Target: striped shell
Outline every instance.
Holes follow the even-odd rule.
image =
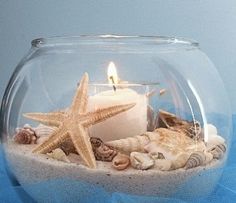
[[[70,161],[64,152],[59,148],[57,148],[54,150],[51,151],[53,152],[47,153],[48,156],[54,159],[65,162],[70,163]]]
[[[57,128],[55,127],[48,126],[41,124],[38,125],[38,126],[34,128],[34,130],[37,136],[41,137],[48,136],[54,132]]]
[[[186,169],[188,169],[203,165],[207,164],[212,161],[213,157],[213,155],[211,153],[198,151],[193,153],[192,153],[188,160],[187,161],[186,165],[185,166]]]
[[[118,150],[126,152],[132,152],[134,151],[145,152],[144,147],[146,145],[152,140],[155,140],[159,138],[158,133],[152,132],[146,132],[145,134],[136,136],[130,137],[123,139],[110,141],[105,143],[108,146],[110,146]]]
[[[219,159],[223,158],[224,154],[226,151],[226,145],[224,144],[220,144],[218,145],[217,145],[211,148],[209,151],[213,156],[213,158],[218,159]]]
[[[129,156],[124,154],[119,153],[113,158],[112,163],[112,167],[116,169],[117,170],[122,170],[126,169],[129,165],[130,164],[130,160]]]
[[[95,158],[97,159],[95,160],[107,161],[109,162],[113,160],[113,158],[117,155],[117,151],[115,150],[111,147],[105,145],[100,138],[92,137],[90,139],[91,143]]]
[[[14,141],[19,144],[36,144],[38,137],[35,132],[33,128],[29,125],[27,124],[22,128],[18,128],[16,129],[16,133],[13,138]]]

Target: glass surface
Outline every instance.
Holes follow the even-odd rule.
[[[36,164],[23,170],[15,169],[22,166],[7,149],[10,141],[15,134],[15,129],[23,126],[27,123],[35,127],[40,123],[24,118],[23,113],[34,112],[49,112],[66,109],[71,103],[78,84],[86,71],[89,76],[89,110],[96,110],[97,99],[93,100],[94,95],[107,91],[113,91],[118,95],[120,90],[130,89],[146,100],[140,103],[137,109],[132,114],[137,121],[133,120],[136,124],[133,135],[125,134],[127,130],[122,131],[122,123],[116,121],[104,122],[102,127],[90,129],[90,133],[96,137],[96,132],[102,134],[107,125],[117,125],[113,132],[121,130],[123,137],[139,135],[135,132],[142,134],[146,130],[153,131],[154,127],[147,126],[151,116],[146,111],[146,107],[150,107],[152,111],[152,124],[157,127],[160,123],[153,124],[157,120],[160,112],[169,113],[184,121],[193,122],[194,133],[199,126],[201,131],[197,137],[190,138],[197,142],[197,139],[203,141],[207,147],[212,139],[212,134],[217,133],[224,141],[226,148],[223,158],[213,168],[221,169],[224,165],[229,150],[231,139],[231,115],[229,101],[222,80],[214,65],[206,55],[200,49],[197,42],[180,38],[133,36],[122,36],[105,35],[97,36],[61,37],[36,39],[32,41],[32,46],[29,52],[21,61],[15,70],[6,89],[1,108],[1,138],[6,147],[6,158],[15,177],[23,186],[34,183],[56,178],[73,177],[73,176],[60,171],[43,178],[42,174],[34,177]],[[88,182],[93,184],[97,183],[111,192],[132,192],[120,183],[115,186],[117,179],[110,180],[108,175],[98,180],[92,175],[87,179],[79,174],[91,169],[81,168],[82,172],[77,169],[78,174],[72,173],[75,180]],[[150,192],[150,183],[138,186],[136,194],[167,196],[175,192],[176,188],[181,187],[182,181],[176,182],[180,183],[168,192],[159,188],[159,192]],[[111,60],[115,65],[121,82],[116,85],[116,92],[112,84],[108,84],[107,77],[107,69]],[[202,189],[201,193],[208,192],[213,189],[220,176],[220,172],[208,179],[211,183],[208,188]],[[106,141],[114,138],[119,138],[119,135],[113,135],[111,130],[104,135],[97,135]],[[39,198],[39,194],[28,191],[35,199]],[[193,169],[180,172],[189,175]],[[135,123],[129,125],[128,121],[121,119],[131,128]],[[37,157],[30,160],[37,164]],[[103,95],[102,100],[109,104]],[[55,169],[45,167],[46,171]],[[133,99],[127,99],[127,103],[129,103]],[[26,160],[24,164],[28,164],[29,160]],[[125,104],[123,101],[117,104]],[[134,185],[140,183],[134,181]],[[163,183],[163,188],[167,186]],[[157,187],[154,183],[153,188]]]

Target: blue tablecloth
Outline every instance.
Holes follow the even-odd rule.
[[[233,136],[233,141],[228,161],[226,166],[222,177],[213,193],[210,196],[198,199],[184,201],[176,198],[169,199],[167,198],[152,197],[134,196],[126,194],[118,193],[114,193],[111,195],[94,186],[79,183],[84,189],[86,186],[91,195],[87,195],[85,199],[83,199],[82,203],[89,202],[107,202],[118,203],[125,202],[140,203],[159,202],[163,203],[172,202],[176,203],[181,202],[181,203],[185,202],[210,203],[219,203],[236,202],[236,138],[235,132]],[[5,164],[2,155],[2,149],[0,145],[0,203],[8,203],[35,202],[32,198],[28,196],[21,186],[16,182],[9,179],[9,175],[5,168]],[[55,197],[53,202],[64,202],[63,200]],[[236,114],[233,118],[234,130],[236,127]],[[33,189],[38,189],[43,185],[35,185]],[[60,185],[60,180],[56,180]],[[72,184],[77,184],[76,182]],[[54,191],[48,191],[53,192]]]

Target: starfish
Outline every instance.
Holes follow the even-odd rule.
[[[88,84],[89,78],[87,73],[85,73],[81,80],[80,84],[77,89],[71,105],[66,111],[58,111],[46,113],[27,113],[23,115],[28,118],[42,123],[49,126],[54,126],[58,127],[49,137],[45,142],[36,147],[33,151],[33,153],[47,153],[55,149],[63,143],[66,139],[70,138],[77,152],[78,152],[85,163],[89,168],[96,168],[96,163],[89,136],[87,130],[88,127],[95,124],[103,121],[111,117],[120,113],[128,110],[135,106],[135,103],[128,104],[122,105],[118,105],[100,109],[92,112],[86,112],[87,108],[88,98],[87,94],[88,90]]]

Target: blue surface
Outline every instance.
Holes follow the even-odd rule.
[[[86,183],[75,181],[70,180],[69,184],[73,184],[80,185],[82,191],[78,191],[78,196],[83,198],[78,202],[88,203],[92,202],[119,203],[126,202],[135,203],[166,203],[170,202],[179,203],[187,202],[202,203],[220,203],[222,202],[227,203],[236,202],[236,160],[235,156],[236,150],[236,140],[234,135],[233,140],[229,158],[222,177],[213,193],[210,196],[198,199],[193,199],[183,200],[177,199],[177,195],[173,198],[146,197],[144,196],[136,196],[120,193],[116,193],[110,194],[95,185],[90,185]],[[5,168],[5,164],[2,155],[2,150],[1,148],[0,165],[0,202],[9,203],[34,202],[24,191],[16,182],[10,182]],[[60,199],[56,196],[55,188],[50,188],[50,184],[56,185],[60,185],[60,183],[66,183],[61,179],[57,180],[53,180],[45,182],[38,184],[30,185],[31,190],[39,190],[43,187],[48,187],[48,194],[50,194],[53,199],[53,202],[66,202],[66,200]],[[233,119],[234,125],[234,133],[236,126],[236,114]],[[187,183],[184,187],[188,187]]]
[[[0,59],[1,61],[0,100],[2,95],[11,74],[23,55],[26,54],[30,46],[30,41],[35,38],[53,36],[110,33],[128,35],[162,35],[192,38],[199,42],[203,51],[208,55],[215,64],[219,71],[223,79],[232,101],[233,108],[233,112],[236,113],[235,69],[236,59],[236,28],[235,24],[236,20],[236,0],[216,0],[212,1],[208,0],[183,0],[179,1],[167,0],[121,0],[123,1],[111,0],[88,1],[82,0],[53,0],[47,1],[7,0],[0,0]]]

